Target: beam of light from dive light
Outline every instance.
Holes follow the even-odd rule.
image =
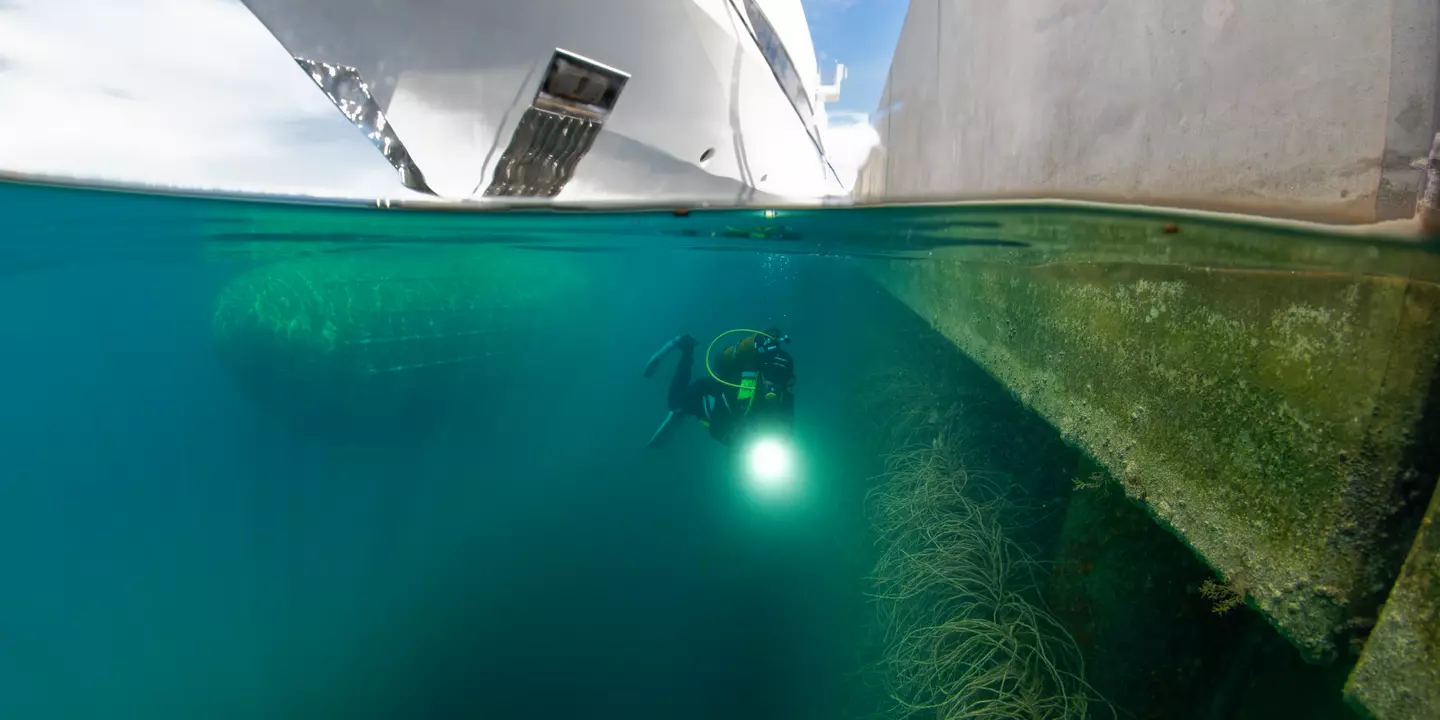
[[[762,437],[749,446],[747,453],[747,464],[751,481],[758,489],[770,491],[780,490],[793,482],[794,460],[794,448],[786,441],[773,437]]]

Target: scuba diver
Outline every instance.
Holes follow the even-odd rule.
[[[792,389],[795,381],[792,357],[780,345],[790,341],[777,328],[770,328],[762,332],[751,330],[731,330],[717,336],[706,351],[705,362],[707,376],[690,380],[696,341],[686,333],[666,342],[650,359],[643,374],[648,378],[655,373],[662,359],[672,351],[679,350],[680,357],[669,385],[668,396],[669,413],[646,446],[659,449],[667,443],[685,415],[693,416],[707,427],[712,438],[728,446],[733,446],[741,439],[766,430],[788,435],[793,422],[794,400]],[[726,336],[744,334],[739,342],[725,348],[712,364],[713,348]]]

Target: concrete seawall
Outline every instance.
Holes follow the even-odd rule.
[[[1436,611],[1434,530],[1410,544],[1436,481],[1433,453],[1440,333],[1440,273],[1434,254],[1372,255],[1392,260],[1383,271],[1359,256],[1314,264],[1316,246],[1228,225],[1149,223],[1085,227],[1056,220],[1032,228],[1076,251],[1047,258],[1014,254],[876,264],[872,276],[1109,471],[1155,520],[1175,533],[1312,662],[1361,657],[1348,696],[1376,718],[1434,717],[1440,710],[1440,611]],[[1088,198],[1355,223],[1414,218],[1426,173],[1414,163],[1429,156],[1440,120],[1440,5],[1431,0],[1338,0],[1300,5],[1272,0],[1209,0],[1193,3],[1044,0],[1024,4],[913,0],[875,120],[881,143],[861,170],[855,192],[860,201],[1013,197]]]
[[[1277,0],[1204,0],[1200,2],[1047,0],[1025,3],[913,0],[903,27],[875,124],[882,143],[859,173],[855,194],[862,198],[947,198],[997,194],[1092,197],[1219,209],[1236,209],[1351,222],[1367,222],[1412,216],[1423,173],[1410,163],[1427,156],[1440,119],[1440,5],[1430,0],[1336,0],[1299,4]]]

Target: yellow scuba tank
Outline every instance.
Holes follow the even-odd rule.
[[[712,367],[710,359],[716,345],[722,338],[734,334],[744,333],[749,335],[735,346],[725,349],[724,357],[725,361],[740,361],[747,352],[752,357],[757,350],[757,339],[761,337],[767,338],[777,343],[789,341],[787,336],[776,337],[764,332],[745,329],[738,329],[723,332],[713,340],[706,352],[706,369],[713,378],[720,383],[737,389],[737,399],[745,404],[746,415],[753,408],[757,394],[761,399],[762,406],[768,407],[778,403],[780,397],[777,387],[763,378],[757,370],[745,369],[742,373],[738,384],[723,379]]]

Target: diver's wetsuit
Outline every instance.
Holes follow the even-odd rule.
[[[736,437],[735,428],[744,418],[761,414],[747,407],[750,401],[740,401],[738,389],[727,385],[708,375],[692,380],[695,342],[686,335],[675,340],[681,355],[669,385],[667,402],[670,414],[648,444],[652,447],[663,446],[683,415],[691,415],[706,424],[713,439],[729,445]],[[794,399],[788,390],[793,380],[793,358],[772,341],[766,348],[766,355],[761,365],[761,371],[767,382],[786,390],[779,406],[763,414],[778,418],[787,423],[793,417]],[[652,366],[658,357],[652,359]]]
[[[736,389],[726,386],[708,375],[691,381],[694,350],[694,345],[685,345],[681,347],[682,353],[669,386],[668,407],[672,412],[689,415],[709,422],[711,435],[720,440],[727,436],[736,419],[741,416],[742,410]]]

